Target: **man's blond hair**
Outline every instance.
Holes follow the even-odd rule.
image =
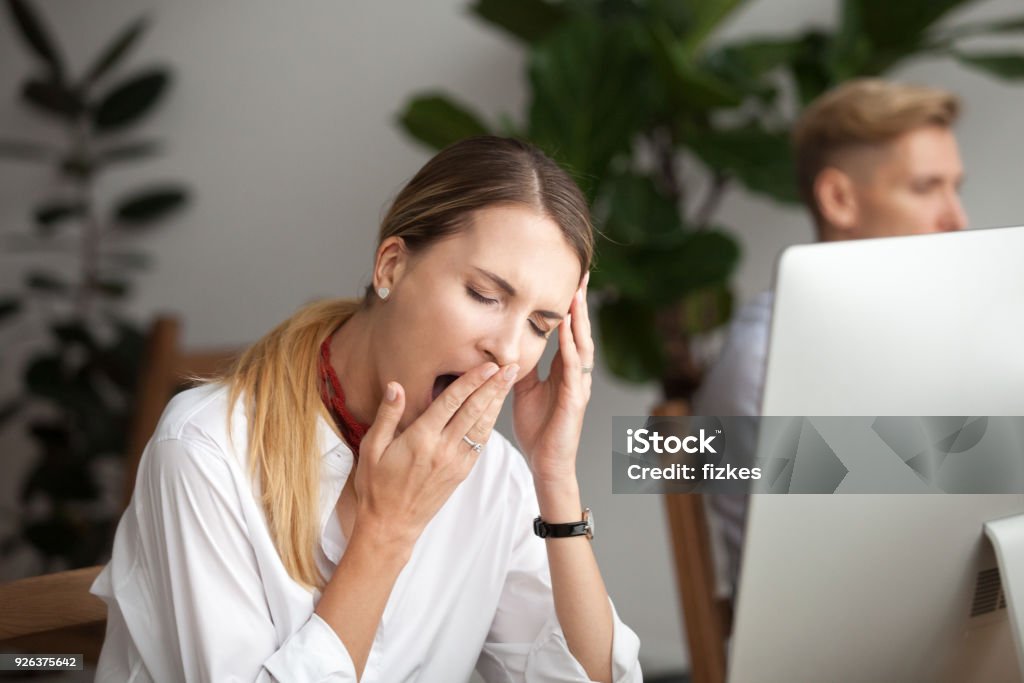
[[[793,129],[793,143],[799,189],[804,201],[820,225],[822,217],[814,192],[814,183],[820,172],[834,163],[838,154],[853,148],[884,144],[904,134],[929,125],[951,127],[959,116],[961,105],[959,98],[950,92],[936,88],[896,83],[879,79],[863,78],[849,81],[823,94],[805,109]]]

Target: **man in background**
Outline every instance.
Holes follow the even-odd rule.
[[[959,116],[960,102],[954,94],[942,90],[871,79],[857,79],[829,91],[810,104],[794,126],[793,141],[800,194],[812,216],[819,242],[920,234],[959,230],[968,223],[958,196],[964,173],[952,128]],[[755,416],[760,414],[773,293],[764,291],[740,310],[733,322],[721,354],[709,371],[694,400],[694,415]],[[731,595],[736,589],[748,499],[744,495],[720,495],[707,497],[719,552],[719,592]],[[729,438],[745,461],[752,461],[756,445],[756,432],[733,434]]]

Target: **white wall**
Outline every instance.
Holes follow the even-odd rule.
[[[132,62],[138,66],[159,58],[175,67],[178,82],[169,100],[144,130],[168,142],[165,158],[106,178],[100,192],[106,198],[141,178],[184,178],[195,188],[195,202],[180,218],[135,240],[158,260],[141,279],[132,310],[142,318],[163,310],[179,313],[186,322],[188,345],[239,344],[254,339],[306,300],[321,295],[356,294],[366,282],[378,219],[388,199],[429,155],[398,132],[393,117],[411,93],[440,86],[475,104],[492,120],[499,111],[520,112],[524,99],[522,55],[514,43],[468,16],[463,0],[402,3],[360,0],[284,3],[262,0],[203,2],[196,0],[105,0],[101,5],[68,0],[38,2],[63,40],[71,64],[81,65],[143,5],[152,8],[157,23]],[[601,528],[595,545],[607,583],[623,618],[640,634],[648,671],[683,667],[686,660],[660,500],[652,496],[611,496],[608,460],[611,415],[645,413],[658,396],[654,388],[621,386],[598,367],[579,465],[586,503],[596,510]],[[950,87],[966,97],[969,112],[959,130],[969,178],[963,195],[974,226],[1024,223],[1024,193],[1018,191],[1017,161],[1024,155],[1024,132],[1019,124],[1023,89],[1014,90],[942,62],[919,64],[901,73],[905,78]],[[747,253],[737,281],[744,297],[767,286],[778,249],[810,238],[810,225],[802,212],[736,193],[726,201],[719,218],[739,231]],[[31,65],[5,21],[0,21],[0,135],[45,136],[49,130],[13,102],[16,85]],[[762,0],[753,3],[727,28],[727,35],[784,31],[807,21],[830,21],[835,8],[815,0]],[[0,166],[0,230],[26,230],[31,199],[46,196],[48,174],[24,166]],[[0,373],[7,373],[26,341],[1,333]],[[980,2],[975,17],[1022,10],[1015,0]],[[0,254],[0,287],[12,283],[24,260]],[[0,443],[6,465],[23,440],[8,432]],[[0,500],[9,500],[19,463],[13,461]]]

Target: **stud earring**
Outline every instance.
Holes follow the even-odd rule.
[[[383,300],[387,300],[390,293],[390,289],[386,287],[380,287],[377,291],[378,296]]]

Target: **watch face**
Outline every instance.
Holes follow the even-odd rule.
[[[588,539],[593,539],[595,532],[595,523],[594,516],[591,510],[588,507],[585,511],[585,519],[587,523],[587,534]]]

